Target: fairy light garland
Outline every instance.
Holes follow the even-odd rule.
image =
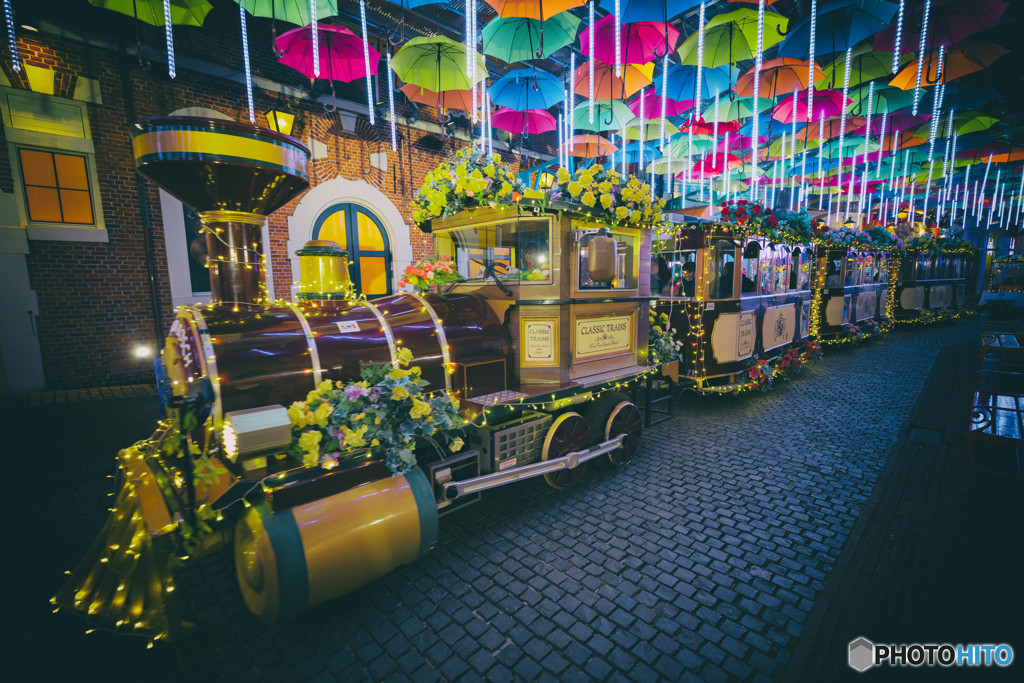
[[[247,100],[249,119],[250,123],[255,123],[255,113],[254,109],[252,84],[247,30],[246,11],[244,6],[240,4],[239,7],[242,39],[244,72],[245,79]]]
[[[369,53],[369,48],[365,8],[365,0],[360,0],[360,17],[362,33],[364,67],[366,75],[366,85],[368,112],[368,120],[371,125],[375,124],[374,104],[373,97]],[[315,0],[311,0],[314,4]]]
[[[615,34],[614,39],[615,71],[616,76],[622,77],[622,65],[621,42],[620,36],[621,32],[621,13],[620,0],[615,0],[614,5],[614,30]],[[594,44],[591,41],[591,50],[593,56]]]
[[[893,52],[892,73],[895,74],[898,72],[900,60],[902,32],[904,20],[905,4],[905,0],[900,0],[899,3],[897,24]]]
[[[4,0],[5,17],[12,68],[16,72],[20,73],[22,69],[18,51],[16,34],[13,19],[13,10],[11,0]]]
[[[594,6],[597,0],[591,0],[588,4],[588,14],[589,20],[588,31],[590,51],[590,59],[588,64],[589,104],[589,122],[594,123],[595,99],[595,65],[594,61],[595,47],[595,11]]]
[[[924,55],[930,10],[931,0],[926,0],[924,7],[919,46],[918,55],[918,63],[916,73],[916,78],[912,110],[912,115],[916,116],[918,112],[918,107],[923,74],[922,67],[927,68],[924,62]]]
[[[751,166],[756,168],[757,164],[759,129],[759,116],[756,111],[759,98],[759,84],[763,58],[763,43],[765,0],[758,0],[758,14],[756,47],[753,82],[753,105],[754,113],[752,121],[752,139]],[[756,200],[758,184],[757,172],[752,170],[752,175],[750,189],[751,200]]]
[[[698,26],[697,61],[695,79],[695,86],[694,107],[695,115],[699,115],[701,111],[702,97],[702,79],[704,55],[705,21],[705,8],[706,2],[702,0],[699,11]]]
[[[392,151],[397,151],[397,138],[394,101],[394,93],[393,74],[391,66],[392,57],[389,49],[386,58],[387,80],[389,107],[390,133],[391,137],[391,145]]]
[[[168,74],[171,79],[176,78],[175,57],[170,6],[170,0],[163,0],[163,7],[166,49],[168,64]],[[5,3],[10,1],[5,0]],[[8,17],[10,21],[10,15]]]

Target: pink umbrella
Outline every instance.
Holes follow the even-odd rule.
[[[642,22],[620,23],[621,62],[627,64],[644,64],[665,55],[666,49],[665,23],[644,21]],[[608,64],[615,64],[615,23],[613,14],[609,14],[594,23],[594,36],[595,48],[591,50],[589,30],[583,30],[580,35],[582,54]],[[668,23],[668,50],[674,49],[679,37],[679,31]]]
[[[644,119],[660,118],[661,114],[662,97],[648,94],[645,98],[644,109]],[[679,116],[692,109],[694,103],[693,100],[683,100],[679,101],[666,98],[666,116]],[[640,116],[640,98],[636,97],[627,104],[631,112],[636,116]]]
[[[693,165],[692,172],[698,177],[714,177],[721,175],[725,172],[726,166],[730,169],[738,168],[743,166],[743,160],[736,155],[730,154],[716,153]]]
[[[344,27],[319,23],[318,28],[318,48],[320,67],[320,79],[325,77],[332,81],[350,82],[354,80],[367,77],[363,52],[364,42],[351,31]],[[312,32],[309,25],[287,31],[276,39],[275,43],[280,57],[279,62],[295,69],[309,78],[314,78],[312,47]],[[371,46],[369,47],[370,75],[376,75],[381,54]]]
[[[681,132],[688,132],[691,127],[694,135],[713,135],[715,131],[713,122],[708,122],[702,118],[695,118],[680,127]],[[722,135],[727,132],[733,133],[739,130],[739,125],[737,121],[731,122],[719,122],[717,132]]]
[[[491,121],[493,126],[516,134],[536,134],[555,130],[557,126],[555,119],[546,109],[532,109],[521,111],[516,111],[505,107],[501,107],[493,113]]]
[[[822,115],[828,118],[841,115],[844,108],[852,103],[852,99],[843,97],[842,92],[833,90],[815,91],[812,116],[808,116],[808,101],[807,90],[798,92],[795,107],[792,95],[787,96],[773,109],[772,118],[782,123],[793,123],[794,112],[798,123],[817,122]]]

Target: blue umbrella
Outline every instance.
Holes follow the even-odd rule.
[[[843,51],[887,27],[891,22],[898,8],[895,3],[857,0],[835,0],[820,6],[816,22],[816,57]],[[807,59],[809,55],[810,39],[810,15],[789,28],[785,42],[780,46],[777,56],[781,58]]]
[[[626,144],[624,151],[627,164],[637,163],[640,159],[640,145],[639,141],[634,141]],[[656,144],[644,143],[643,146],[645,159],[651,161],[661,155]],[[620,150],[616,152],[610,157],[610,163],[609,167],[614,168],[616,163],[621,164],[622,160],[623,149],[620,144]]]
[[[531,68],[511,70],[491,85],[488,90],[491,101],[498,105],[517,111],[524,111],[530,109],[546,109],[563,101],[565,92],[562,82],[550,73]]]
[[[672,100],[693,100],[696,96],[696,77],[697,67],[688,65],[674,64],[668,68],[667,86],[664,93]],[[731,74],[727,70],[720,68],[704,68],[701,72],[700,84],[702,98],[708,100],[719,94],[728,90],[731,86]],[[659,74],[654,77],[656,95],[661,96],[663,76]]]
[[[669,20],[686,10],[700,5],[701,0],[672,0],[668,2],[664,0],[620,0],[620,19],[621,23],[639,22],[643,21],[662,22]],[[609,14],[614,14],[615,0],[601,0],[599,7]],[[665,16],[667,11],[669,16]]]

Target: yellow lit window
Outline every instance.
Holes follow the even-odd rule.
[[[85,157],[80,155],[57,153],[28,149],[18,149],[25,191],[25,197],[30,221],[35,222],[78,224],[91,225],[94,221],[93,211],[87,174]]]

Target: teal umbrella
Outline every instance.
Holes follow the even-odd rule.
[[[671,157],[685,158],[688,150],[692,156],[706,152],[710,152],[715,149],[716,143],[710,135],[705,136],[693,135],[691,146],[690,139],[688,135],[681,135],[672,141],[669,147]]]
[[[535,59],[537,53],[543,43],[543,55],[545,59],[561,48],[571,44],[575,41],[581,19],[568,12],[562,12],[543,22],[533,19],[518,17],[495,17],[482,29],[483,53],[497,58],[509,63]],[[540,37],[543,32],[544,39],[542,44]]]
[[[723,122],[730,122],[748,118],[753,115],[753,97],[731,100],[727,98],[720,101],[718,108],[718,121]],[[772,98],[759,98],[758,113],[762,113],[770,110],[776,105]],[[702,116],[705,122],[710,122],[714,120],[715,116],[714,102],[712,101],[704,111]]]
[[[589,102],[582,102],[573,109],[573,125],[574,129],[597,132],[610,131],[621,131],[625,124],[635,118],[627,105],[618,100],[605,100],[595,102],[593,122],[590,121],[590,115]]]
[[[842,148],[843,152],[842,156],[845,158],[853,157],[877,151],[881,147],[879,143],[873,141],[865,142],[863,137],[844,138]],[[834,139],[826,142],[822,145],[821,152],[826,158],[836,158],[839,154],[839,139]]]

